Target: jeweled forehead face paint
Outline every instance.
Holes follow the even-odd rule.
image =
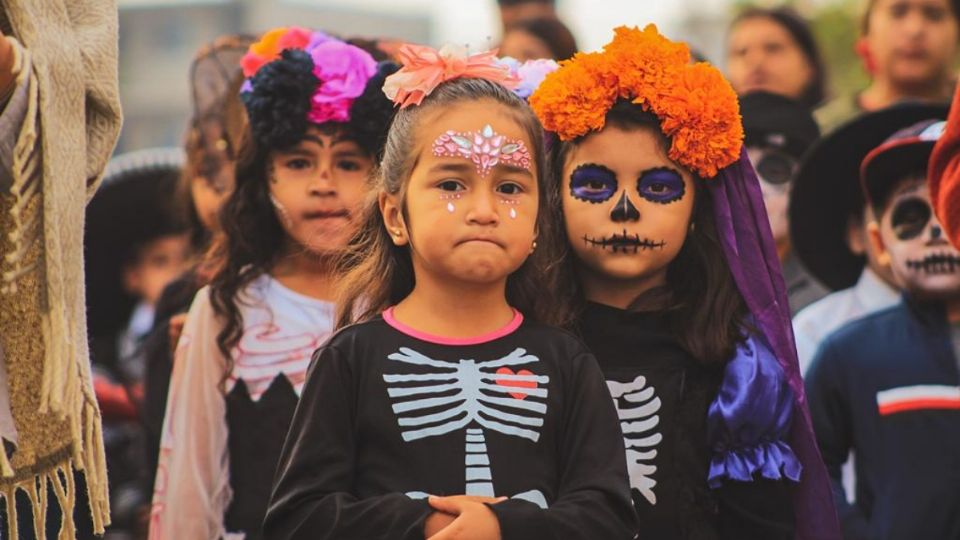
[[[491,125],[487,124],[480,130],[476,132],[457,132],[449,130],[437,137],[432,146],[434,155],[438,157],[458,157],[470,160],[475,166],[480,176],[487,176],[492,169],[499,164],[509,165],[530,171],[531,164],[531,155],[523,140],[510,139],[495,132]]]

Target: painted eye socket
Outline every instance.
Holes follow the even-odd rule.
[[[682,199],[685,193],[685,186],[682,178],[679,173],[671,169],[663,168],[658,168],[647,171],[643,173],[638,181],[638,191],[641,196],[648,201],[660,204],[667,204]]]
[[[618,184],[615,173],[606,167],[595,164],[586,164],[578,166],[571,174],[570,181],[570,188],[572,196],[580,200],[595,204],[603,202],[609,199],[616,193]]]
[[[894,233],[897,238],[904,241],[913,239],[921,235],[932,217],[932,210],[930,206],[927,202],[919,198],[913,197],[900,200],[894,207],[891,217],[891,225]]]

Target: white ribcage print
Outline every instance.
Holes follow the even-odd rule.
[[[656,505],[656,495],[653,489],[657,483],[652,477],[658,470],[653,463],[657,455],[657,446],[662,440],[662,434],[656,429],[659,423],[659,411],[661,407],[661,401],[656,395],[654,387],[647,385],[645,377],[639,375],[631,382],[606,381],[613,399],[623,431],[626,450],[626,456],[631,487],[637,490],[652,505]]]
[[[535,374],[525,369],[514,371],[512,367],[536,365],[540,359],[519,347],[503,358],[485,361],[462,359],[455,362],[433,359],[409,348],[401,347],[397,352],[389,355],[387,359],[409,366],[423,366],[431,369],[425,373],[395,373],[383,375],[404,440],[413,441],[465,430],[465,491],[467,495],[495,497],[494,480],[488,455],[484,430],[490,430],[506,435],[538,442],[547,410],[549,376]],[[544,508],[548,507],[545,496],[537,489],[511,496],[533,502]],[[426,497],[427,493],[416,491],[407,494],[414,498]]]

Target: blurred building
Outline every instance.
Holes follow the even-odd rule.
[[[384,37],[421,42],[432,42],[431,17],[425,12],[381,12],[352,6],[348,3],[327,2],[320,0],[120,0],[120,89],[125,119],[117,153],[149,147],[180,145],[190,109],[187,75],[194,53],[203,44],[222,34],[242,32],[256,33],[275,26],[294,24],[310,28],[316,28],[340,35],[367,37]]]

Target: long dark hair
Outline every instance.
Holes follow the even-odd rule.
[[[738,14],[730,24],[729,30],[731,34],[738,24],[746,20],[758,18],[767,18],[784,28],[798,46],[812,68],[813,75],[798,100],[808,107],[813,108],[823,102],[826,97],[826,68],[821,54],[813,33],[808,23],[790,7],[765,8],[751,7]]]
[[[695,178],[695,199],[690,231],[676,258],[668,265],[666,278],[665,305],[659,305],[671,332],[684,349],[701,363],[714,364],[726,362],[732,355],[736,344],[741,340],[747,308],[725,260],[714,220],[712,196],[706,184],[709,180]],[[571,250],[565,227],[560,226],[557,236],[557,249],[567,262],[557,271],[556,291],[565,291],[571,297],[566,309],[557,315],[565,326],[575,328],[587,301],[576,274],[576,256]],[[664,153],[670,148],[670,141],[662,133],[656,116],[625,100],[616,103],[607,114],[606,125],[626,130],[646,129],[656,133]],[[555,143],[550,150],[548,164],[552,195],[559,201],[563,187],[563,168],[566,158],[580,140]],[[563,223],[562,207],[558,202],[553,205],[557,223]],[[634,307],[641,307],[636,301]]]
[[[286,234],[270,200],[268,173],[270,150],[259,145],[247,130],[241,144],[236,172],[236,185],[220,212],[221,231],[216,236],[208,254],[208,264],[215,269],[210,285],[210,300],[215,313],[222,319],[223,326],[215,340],[230,369],[231,350],[241,338],[243,323],[237,296],[240,291],[258,277],[268,272],[275,265],[287,243]]]
[[[526,102],[499,84],[481,79],[458,79],[441,84],[421,105],[401,110],[397,113],[389,130],[382,160],[376,174],[371,177],[373,183],[361,228],[346,254],[340,261],[341,275],[337,305],[337,328],[369,319],[404,299],[414,289],[415,277],[408,246],[395,246],[387,232],[378,203],[379,193],[398,196],[406,219],[405,191],[410,175],[415,166],[419,150],[416,146],[417,130],[423,115],[440,108],[447,108],[466,101],[488,100],[505,107],[527,134],[538,173],[539,203],[537,223],[539,248],[507,280],[507,302],[531,319],[552,323],[556,310],[549,286],[557,261],[551,250],[554,233],[545,183],[543,140],[542,128]]]

